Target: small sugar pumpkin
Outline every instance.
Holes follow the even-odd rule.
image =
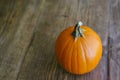
[[[100,38],[97,33],[87,26],[82,26],[82,22],[80,22],[75,25],[76,26],[71,26],[63,31],[58,37],[56,41],[55,48],[55,50],[56,58],[59,64],[67,71],[73,74],[82,74],[87,73],[94,69],[97,65],[99,62],[102,55],[102,43]]]

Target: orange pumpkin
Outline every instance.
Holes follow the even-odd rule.
[[[77,26],[72,26],[66,29],[58,36],[55,47],[55,52],[58,63],[67,71],[74,74],[82,74],[87,73],[94,69],[96,67],[100,60],[102,53],[102,45],[101,40],[97,33],[90,28],[86,26],[82,26],[82,24],[80,21],[79,23],[75,25]]]

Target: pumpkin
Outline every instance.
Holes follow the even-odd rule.
[[[71,26],[66,29],[62,32],[61,32],[56,41],[55,48],[55,52],[56,58],[59,64],[67,71],[73,74],[84,74],[89,72],[95,68],[99,62],[101,58],[102,54],[102,43],[100,38],[98,34],[89,27],[88,26],[84,26],[83,27],[82,22],[78,22],[75,26]]]

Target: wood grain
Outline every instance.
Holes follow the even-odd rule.
[[[120,56],[120,40],[119,42],[120,36],[120,5],[120,0],[0,0],[0,80],[99,80],[118,80],[120,79],[119,74],[120,76],[120,64],[119,60]],[[96,68],[91,72],[84,75],[74,75],[67,72],[57,63],[55,56],[54,47],[56,39],[60,32],[64,30],[66,28],[72,25],[75,25],[77,21],[82,21],[84,25],[88,25],[89,26],[99,34],[102,40],[103,48],[103,53],[102,58],[100,62]]]
[[[3,11],[6,11],[6,14],[4,14],[4,12],[0,11],[5,15],[2,15],[1,19],[6,19],[2,22],[5,23],[0,25],[1,27],[0,46],[0,80],[16,80],[17,75],[23,59],[28,48],[31,40],[32,34],[33,36],[33,31],[35,26],[34,26],[36,22],[36,17],[33,17],[34,10],[35,9],[31,7],[35,5],[29,3],[29,5],[32,5],[27,7],[28,3],[26,3],[27,2],[23,0],[17,1],[11,0],[7,2],[3,0],[4,1],[1,1],[1,5],[3,5]],[[5,3],[6,4],[2,4],[2,2]],[[25,10],[25,5],[26,7],[27,5],[26,9]],[[10,10],[9,8],[10,6]],[[1,9],[2,11],[2,8]]]
[[[69,0],[64,1],[58,0],[60,1],[54,0],[46,0],[43,4],[44,4],[43,13],[45,14],[40,14],[42,21],[38,22],[39,23],[35,30],[35,36],[31,45],[31,46],[28,51],[23,64],[20,71],[18,78],[18,80],[27,80],[25,79],[32,80],[75,80],[79,79],[83,80],[87,79],[88,80],[98,79],[99,78],[101,80],[105,80],[107,77],[107,64],[106,66],[107,58],[107,50],[106,46],[107,46],[106,38],[108,34],[108,32],[107,34],[109,16],[105,16],[108,12],[108,4],[106,0],[106,2],[100,1],[102,2],[94,1],[87,1],[81,0],[77,1]],[[100,63],[96,69],[92,72],[88,74],[82,76],[80,75],[74,75],[70,74],[65,71],[57,64],[54,54],[54,47],[55,41],[57,36],[62,30],[71,25],[74,25],[78,20],[82,20],[84,24],[91,26],[96,31],[99,33],[102,38],[103,42],[103,46],[105,47],[103,54],[103,58],[102,58]],[[98,10],[95,9],[98,8]],[[103,26],[105,27],[100,27]],[[104,14],[103,12],[104,10]]]
[[[110,17],[110,22],[109,37],[110,35],[109,42],[110,42],[109,47],[109,57],[110,61],[109,64],[109,68],[110,72],[109,77],[110,80],[120,80],[120,0],[111,1],[113,0],[111,0],[110,5],[111,3],[110,10],[110,14],[111,12]]]

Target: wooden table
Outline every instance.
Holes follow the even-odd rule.
[[[120,80],[120,0],[0,0],[0,80]],[[103,53],[102,58],[98,66],[91,72],[87,74],[83,75],[73,75],[67,72],[60,67],[57,62],[55,58],[54,46],[55,44],[56,39],[60,32],[66,28],[71,25],[73,25],[78,21],[82,21],[84,24],[89,26],[97,32],[100,36],[102,40],[103,48]]]

